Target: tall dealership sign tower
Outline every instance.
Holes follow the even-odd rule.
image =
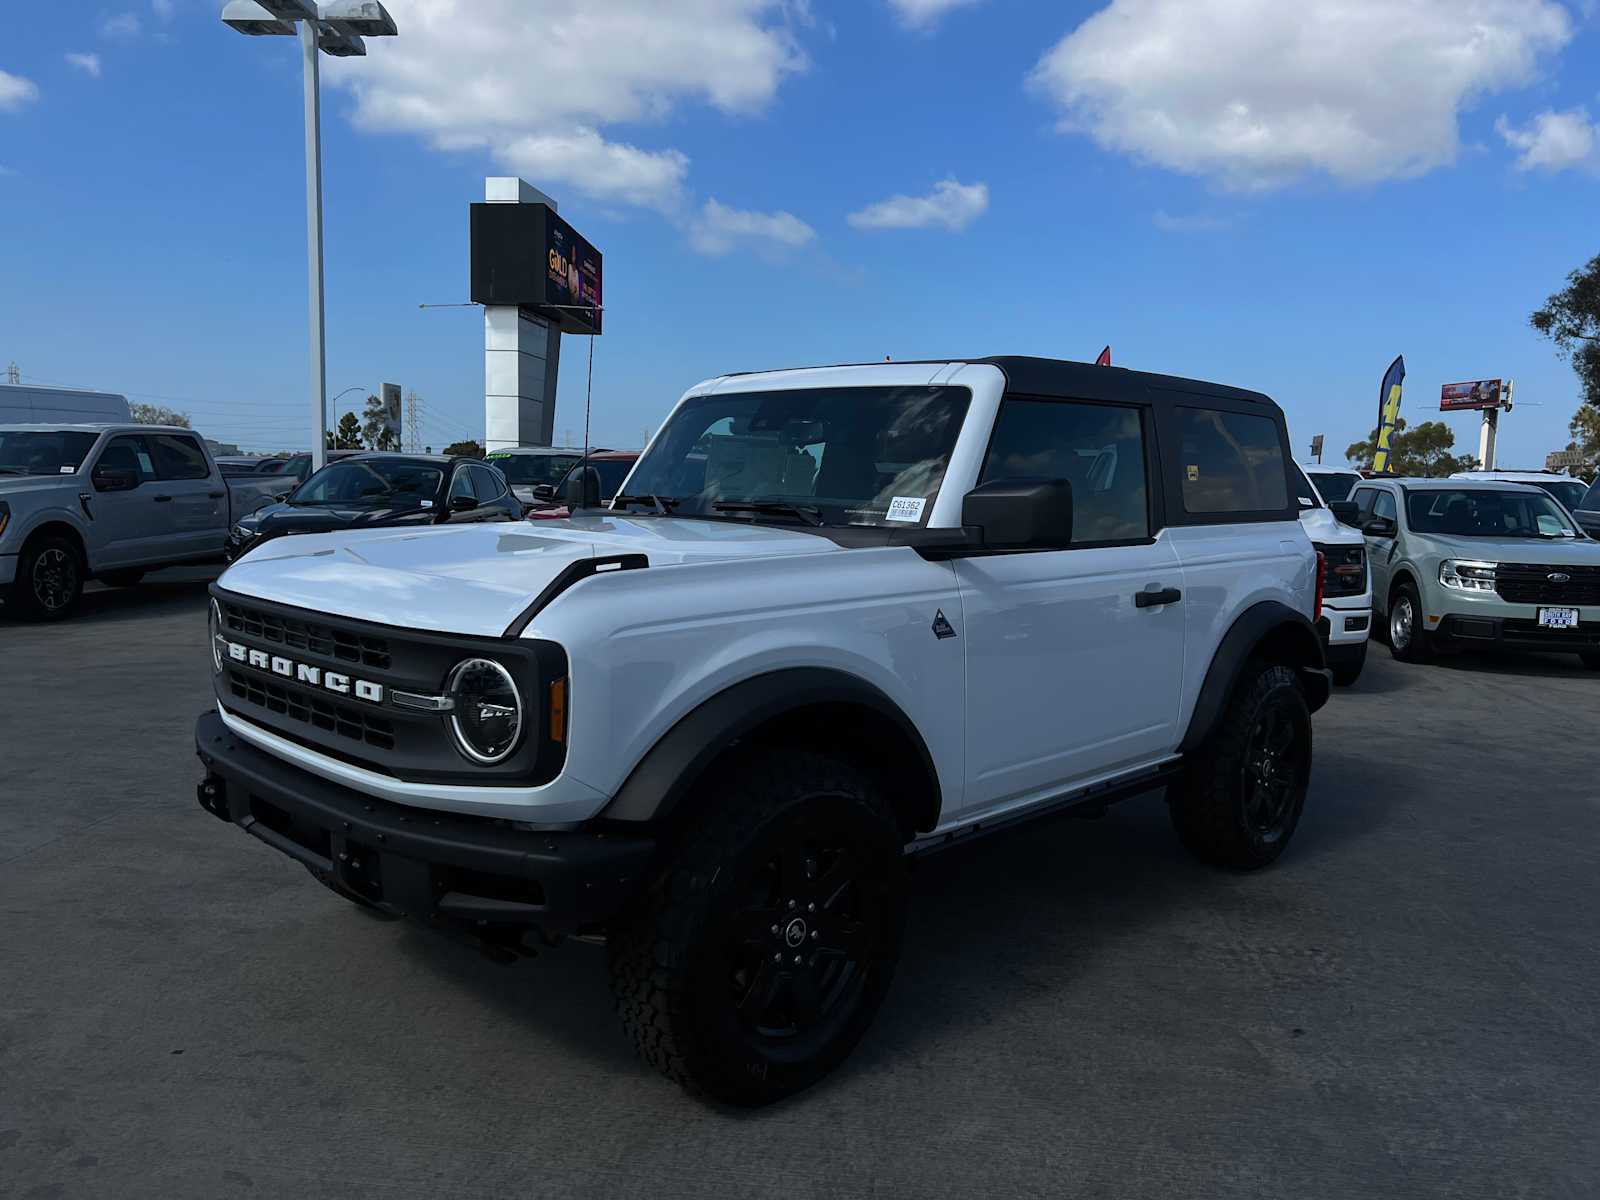
[[[599,335],[602,315],[600,254],[556,213],[556,202],[517,177],[488,177],[484,203],[471,205],[471,300],[485,306],[485,387],[486,451],[552,443],[562,332]]]

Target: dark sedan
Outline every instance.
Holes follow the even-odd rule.
[[[239,521],[230,532],[226,555],[230,563],[263,541],[278,536],[374,526],[406,526],[454,522],[505,521],[521,519],[522,508],[499,471],[476,459],[384,453],[349,456],[320,469],[281,502],[267,505]]]

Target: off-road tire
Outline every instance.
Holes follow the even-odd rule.
[[[1352,658],[1329,664],[1333,682],[1336,686],[1351,686],[1358,680],[1364,668],[1367,652],[1367,643],[1362,643],[1358,654]]]
[[[1436,656],[1433,635],[1426,630],[1422,605],[1415,586],[1408,582],[1402,582],[1391,599],[1386,620],[1387,639],[1392,656],[1399,661],[1416,664],[1427,663]],[[1404,613],[1408,608],[1410,615],[1409,636],[1396,624],[1404,621]]]
[[[44,536],[29,542],[19,556],[14,583],[7,597],[10,607],[24,619],[41,622],[61,620],[71,615],[81,598],[84,578],[84,566],[77,547],[63,537]],[[43,582],[42,575],[59,577],[64,594],[56,586]]]
[[[1254,662],[1247,667],[1209,741],[1193,755],[1184,778],[1168,790],[1169,809],[1178,837],[1188,850],[1205,862],[1242,871],[1271,864],[1284,851],[1301,817],[1310,774],[1312,746],[1310,712],[1295,672],[1287,666]],[[1254,758],[1262,722],[1272,714],[1292,724],[1294,753],[1274,756],[1274,760],[1287,765],[1289,785],[1280,815],[1265,828],[1253,816],[1256,796],[1251,783],[1259,760]]]
[[[109,586],[119,588],[126,588],[135,586],[140,583],[146,573],[144,569],[126,569],[106,572],[98,576],[99,581]]]
[[[899,953],[906,903],[904,839],[889,801],[864,773],[821,752],[778,748],[743,753],[704,780],[691,823],[661,874],[608,933],[610,973],[619,1016],[642,1058],[691,1092],[731,1104],[752,1106],[770,1103],[812,1085],[844,1060],[868,1028],[890,984]],[[782,1012],[787,988],[794,1029],[770,1034],[740,1015],[741,1004],[763,1017]],[[804,1028],[798,979],[805,973],[811,1011],[826,1005],[811,1029]],[[849,967],[828,946],[838,938],[859,945],[859,963]],[[854,869],[861,879],[832,900],[822,898]],[[858,870],[827,846],[846,846],[861,864]],[[807,965],[791,969],[796,948]],[[807,911],[808,895],[822,910]]]

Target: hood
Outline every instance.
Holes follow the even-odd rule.
[[[1558,539],[1472,537],[1455,537],[1443,535],[1424,535],[1431,551],[1441,558],[1473,559],[1511,563],[1594,566],[1600,568],[1600,543],[1577,538]]]
[[[81,484],[76,475],[61,474],[24,476],[4,474],[0,474],[0,498],[49,491],[69,485],[74,492],[82,490]]]
[[[1338,520],[1326,507],[1302,511],[1299,515],[1300,522],[1308,537],[1314,542],[1336,545],[1364,544],[1364,538],[1360,531]]]
[[[406,529],[349,529],[334,533],[272,539],[256,548],[223,573],[218,585],[231,592],[314,611],[402,627],[498,637],[566,566],[583,558],[645,553],[652,569],[690,562],[840,552],[826,537],[768,526],[688,519],[599,514],[551,522],[486,523]]]
[[[393,523],[398,520],[430,521],[438,514],[434,508],[421,509],[415,506],[295,505],[275,503],[258,509],[238,522],[246,528],[261,534],[303,533],[328,531],[351,527],[381,523]]]

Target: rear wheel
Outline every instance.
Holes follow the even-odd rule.
[[[1194,755],[1185,780],[1168,791],[1170,812],[1179,838],[1189,850],[1204,861],[1236,869],[1255,869],[1269,864],[1281,854],[1296,829],[1304,804],[1312,760],[1312,734],[1309,710],[1295,672],[1287,666],[1256,662],[1246,672],[1209,742]]]
[[[19,557],[16,577],[8,598],[24,618],[39,621],[52,621],[66,618],[78,604],[83,588],[83,568],[77,547],[64,538],[46,536],[28,544]]]
[[[688,1089],[734,1105],[763,1105],[798,1091],[822,1078],[846,1057],[864,1033],[887,991],[897,961],[906,902],[902,836],[886,799],[867,777],[848,764],[814,752],[774,750],[740,757],[707,782],[715,800],[634,911],[609,932],[611,976],[620,1016],[643,1059]]]
[[[1403,662],[1422,663],[1432,660],[1433,655],[1432,635],[1425,630],[1421,603],[1414,585],[1404,581],[1391,599],[1387,622],[1389,646],[1393,657]]]

